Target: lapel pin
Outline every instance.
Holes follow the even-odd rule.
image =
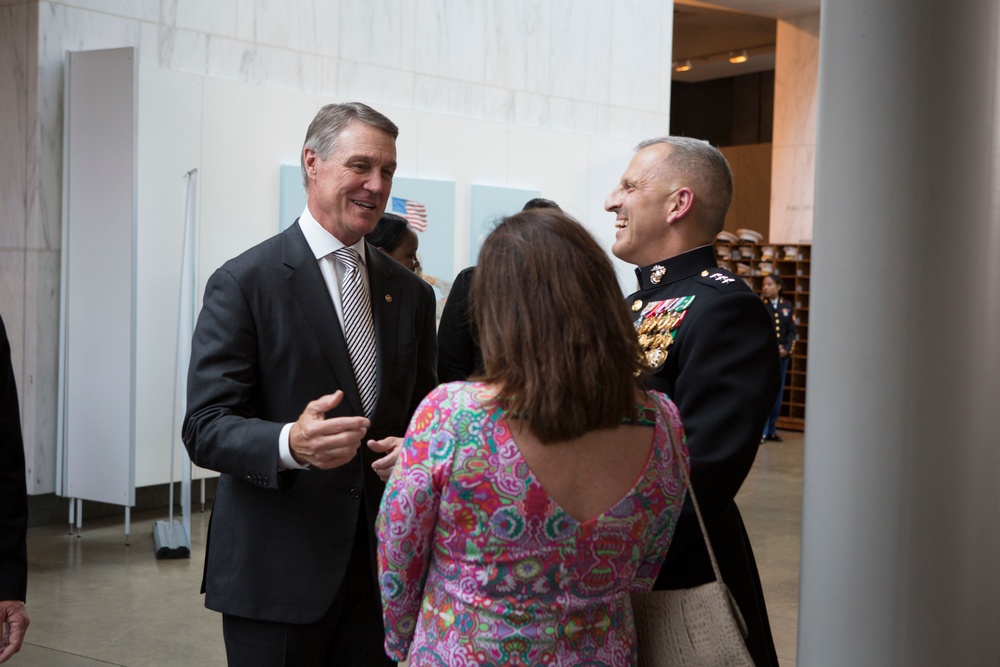
[[[660,265],[654,265],[651,271],[650,279],[653,284],[658,284],[662,279],[666,272],[666,269]]]

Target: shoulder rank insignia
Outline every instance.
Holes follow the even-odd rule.
[[[725,275],[721,273],[717,272],[707,277],[721,283],[726,284],[736,281],[736,279]]]
[[[663,366],[667,358],[669,349],[673,343],[676,333],[686,314],[688,308],[694,300],[695,296],[685,296],[662,301],[650,301],[642,310],[634,325],[638,334],[640,349],[639,362],[640,366],[652,370],[656,370]]]

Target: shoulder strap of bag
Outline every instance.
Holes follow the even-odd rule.
[[[682,465],[683,478],[686,484],[688,493],[698,520],[710,560],[716,581],[723,581],[721,574],[700,508],[697,501],[690,478],[687,465]],[[665,425],[669,423],[666,416],[663,411],[659,401],[656,397],[650,396],[652,399],[657,411]],[[671,438],[671,445],[676,460],[680,462],[683,460],[677,447]]]

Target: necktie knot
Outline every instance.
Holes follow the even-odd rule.
[[[356,250],[353,247],[345,246],[331,253],[350,270],[358,270],[360,258]]]

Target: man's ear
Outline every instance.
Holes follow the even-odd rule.
[[[690,213],[694,205],[695,199],[695,194],[690,188],[685,186],[680,188],[672,195],[667,199],[665,211],[668,223],[672,223],[682,218]]]
[[[318,155],[315,150],[309,147],[305,147],[303,150],[303,162],[305,166],[306,174],[308,180],[315,180],[316,176],[316,165],[318,161]]]

